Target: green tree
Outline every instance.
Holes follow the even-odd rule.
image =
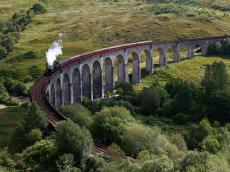
[[[10,98],[10,97],[1,79],[0,80],[0,103],[7,103]]]
[[[57,162],[57,166],[60,172],[80,172],[81,170],[76,168],[75,166],[74,168],[75,163],[74,159],[74,155],[72,154],[65,154],[61,156],[60,156],[58,161]]]
[[[148,114],[146,115],[154,114],[157,109],[159,108],[162,103],[161,101],[161,97],[160,92],[161,90],[154,87],[150,87],[152,88],[145,89],[141,92],[139,96],[139,100],[140,100],[143,113]]]
[[[185,139],[187,143],[189,149],[194,149],[198,148],[199,149],[201,148],[201,144],[205,137],[206,137],[213,132],[213,129],[210,124],[208,120],[202,120],[199,125],[192,125],[189,130],[186,136],[185,135]]]
[[[4,58],[7,54],[7,49],[4,47],[0,46],[0,59]]]
[[[41,14],[46,13],[47,10],[46,10],[44,6],[39,3],[35,3],[37,4],[34,4],[32,8],[35,14]]]
[[[121,146],[126,153],[135,157],[137,156],[139,152],[146,150],[148,150],[150,154],[161,155],[165,155],[176,158],[178,155],[178,151],[175,145],[172,145],[166,137],[161,133],[160,129],[156,127],[152,128],[148,127],[138,124],[131,124],[133,125],[127,126],[122,135],[122,142]]]
[[[112,107],[110,108],[106,107],[102,109],[102,111],[96,113],[92,127],[92,133],[97,142],[109,145],[114,142],[118,142],[120,141],[120,137],[123,130],[126,125],[134,121],[134,119],[131,115],[129,111],[125,108],[121,107]]]
[[[42,131],[41,133],[40,129],[32,129],[27,135],[26,133],[26,137],[25,135],[26,139],[27,145],[30,146],[37,142],[42,140]]]
[[[209,96],[211,93],[212,92],[217,90],[217,89],[222,91],[226,86],[228,78],[226,67],[227,66],[223,63],[225,62],[214,62],[210,65],[209,65],[206,67],[204,77],[202,81],[202,85],[205,87],[206,91],[206,92]]]
[[[174,164],[172,160],[171,160],[166,156],[162,156],[158,158],[154,158],[153,160],[147,161],[144,163],[140,171],[143,172],[169,172],[173,171],[174,167]]]
[[[68,117],[70,118],[76,123],[83,127],[84,125],[86,128],[90,128],[93,122],[93,118],[91,112],[86,108],[80,104],[75,104],[71,105],[68,105],[61,108],[60,111]]]
[[[65,153],[69,153],[73,154],[78,164],[84,165],[85,161],[89,156],[93,145],[93,141],[90,133],[87,129],[83,128],[81,128],[76,124],[70,121],[62,121],[64,122],[60,122],[56,128],[56,131],[55,138],[58,148],[59,153],[63,154]]]
[[[38,129],[45,130],[47,128],[48,124],[46,117],[44,114],[39,108],[36,104],[32,103],[28,110],[27,115],[23,121],[22,124],[25,130],[28,132],[33,129]]]
[[[56,167],[57,151],[57,147],[54,140],[43,140],[39,142],[37,142],[33,145],[25,149],[21,155],[22,157],[22,161],[23,161],[25,165],[25,169],[22,170],[30,169],[32,171],[57,171]]]
[[[11,52],[13,50],[14,44],[14,38],[9,34],[8,34],[2,39],[1,44],[2,46],[6,48],[7,52]]]

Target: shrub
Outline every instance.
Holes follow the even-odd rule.
[[[169,139],[172,144],[176,145],[177,149],[184,152],[187,151],[187,146],[183,136],[180,134],[173,134],[169,136]]]
[[[27,145],[29,145],[30,146],[37,142],[42,140],[42,132],[38,129],[32,129],[27,135],[26,133]]]
[[[174,164],[172,160],[171,160],[166,156],[161,156],[161,157],[153,159],[154,160],[147,161],[144,163],[140,171],[143,172],[158,172],[162,171],[167,172],[173,171],[174,167]]]
[[[46,10],[44,6],[43,6],[39,3],[37,3],[33,5],[32,10],[33,10],[35,14],[41,14],[46,13],[47,10]]]
[[[97,142],[109,145],[114,142],[116,142],[116,143],[120,141],[120,137],[123,130],[126,124],[127,125],[129,123],[134,121],[134,118],[133,118],[128,110],[122,107],[112,107],[110,108],[106,107],[102,109],[102,111],[96,113],[92,127],[92,131],[93,135]]]
[[[38,65],[33,65],[28,69],[30,73],[30,74],[33,78],[35,80],[40,76],[42,75],[43,71]]]
[[[207,120],[202,120],[199,125],[192,125],[189,130],[185,137],[185,139],[187,143],[189,149],[201,148],[200,147],[200,145],[204,138],[208,136],[209,134],[213,132],[213,129],[210,124]]]
[[[122,135],[122,142],[121,146],[126,153],[133,156],[137,156],[139,152],[146,150],[147,150],[151,153],[149,154],[162,155],[167,155],[174,158],[178,156],[178,151],[175,146],[170,143],[165,136],[161,134],[161,132],[158,127],[151,128],[138,124],[132,124],[125,129]]]
[[[182,113],[179,113],[174,116],[173,117],[174,122],[177,124],[185,124],[189,121],[189,117],[186,115]]]
[[[0,59],[4,58],[7,54],[7,49],[4,47],[0,46]]]
[[[153,114],[155,113],[156,109],[160,107],[160,96],[158,90],[154,88],[149,88],[144,90],[140,93],[139,97],[141,104],[143,113],[144,113],[148,115]]]
[[[0,103],[7,103],[9,101],[10,97],[6,89],[1,80],[0,78]]]
[[[221,145],[220,144],[218,140],[214,138],[210,137],[207,137],[202,141],[201,146],[202,148],[207,151],[214,154],[218,152],[220,148]]]
[[[85,126],[86,128],[90,128],[91,124],[92,126],[93,120],[91,113],[88,109],[83,106],[79,104],[74,104],[72,105],[68,105],[61,108],[60,111],[68,117],[72,119],[73,121],[81,126]]]
[[[26,138],[25,136],[26,132],[21,124],[20,126],[19,124],[19,128],[18,126],[17,128],[14,132],[9,142],[8,149],[9,152],[11,153],[20,152],[25,148],[27,144],[26,142]]]
[[[220,41],[215,42],[210,44],[207,50],[207,55],[229,55],[230,53],[230,38],[227,38],[220,42]]]
[[[74,167],[75,163],[74,160],[74,156],[71,154],[65,154],[61,156],[57,162],[57,166],[59,170],[59,171],[74,172],[78,172],[78,171],[80,172],[80,169],[76,169],[78,168]]]
[[[227,83],[228,78],[226,66],[223,62],[213,62],[211,65],[207,65],[206,69],[205,67],[205,72],[204,77],[202,81],[202,85],[205,87],[206,91],[206,92],[209,96],[211,92],[218,90],[223,90],[225,87]]]
[[[28,52],[23,55],[24,57],[24,59],[36,59],[37,57],[37,55],[32,51],[30,51]]]
[[[26,87],[24,83],[20,81],[12,79],[13,78],[6,78],[4,82],[4,84],[6,88],[8,91],[9,92],[16,95],[27,95],[27,91]]]
[[[39,142],[38,142],[24,150],[21,156],[22,156],[23,161],[26,163],[26,169],[31,169],[31,171],[52,171],[50,170],[55,171],[56,164],[55,164],[57,156],[57,147],[54,141],[55,140],[43,140]]]
[[[29,75],[27,75],[24,80],[25,83],[32,82],[33,82],[33,77]]]
[[[13,39],[12,35],[9,34],[5,36],[4,37],[1,42],[1,45],[6,48],[7,52],[9,52],[13,50],[14,43],[14,39]]]
[[[206,171],[208,168],[207,157],[208,159],[208,153],[204,152],[205,153],[201,152],[203,153],[196,151],[190,151],[192,152],[187,152],[185,156],[183,157],[179,163],[178,170],[179,171],[198,171],[196,170],[202,171]]]
[[[22,123],[24,129],[28,132],[33,129],[38,129],[45,130],[47,128],[48,124],[46,117],[44,114],[39,108],[36,104],[31,104],[31,106],[30,106],[26,116]]]
[[[85,172],[92,172],[96,171],[94,172],[98,171],[99,172],[100,170],[101,172],[104,166],[105,166],[106,162],[104,159],[97,156],[92,156],[94,157],[91,157],[88,159],[86,167]]]
[[[88,130],[84,128],[81,128],[77,125],[70,121],[63,121],[65,122],[60,122],[56,128],[56,130],[55,139],[57,144],[58,150],[61,154],[65,153],[69,153],[73,154],[78,164],[84,165],[85,161],[89,156],[93,145],[93,141],[90,134]]]

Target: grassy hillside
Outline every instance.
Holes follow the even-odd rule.
[[[115,1],[109,0],[89,0],[86,2],[82,0],[58,0],[54,1],[48,0],[40,0],[46,7],[48,11],[46,14],[36,16],[31,23],[21,34],[21,38],[19,42],[12,53],[10,53],[6,59],[0,61],[0,68],[11,72],[14,77],[22,80],[35,69],[39,72],[44,71],[45,63],[44,54],[49,46],[57,37],[58,33],[64,32],[64,54],[60,60],[82,52],[99,48],[130,42],[146,40],[171,40],[181,38],[189,38],[211,36],[229,34],[230,30],[230,21],[229,2],[226,0],[217,0],[210,4],[200,1],[195,0],[191,1],[161,1],[162,3],[155,3],[138,0]],[[10,0],[0,2],[0,6],[1,18],[9,19],[14,12],[30,8],[37,0],[24,0],[22,1]],[[16,57],[30,51],[34,51],[39,58],[31,60],[31,59],[20,60]]]
[[[23,118],[25,115],[25,108],[17,107],[8,107],[10,108],[2,109],[0,111],[0,119],[1,117],[0,124],[0,147],[4,147],[7,146],[8,143],[11,136],[14,132],[16,128],[17,128],[19,123]],[[1,152],[0,154],[1,156]]]
[[[167,65],[169,66],[164,67],[160,67],[156,68],[154,73],[143,78],[141,83],[137,84],[134,86],[136,90],[140,90],[144,87],[146,87],[150,86],[153,82],[157,80],[161,83],[164,84],[171,78],[176,78],[176,77],[180,78],[197,83],[198,85],[202,79],[204,74],[204,70],[207,64],[210,64],[216,61],[223,61],[226,65],[229,76],[230,74],[230,62],[229,57],[209,57],[197,56],[192,59],[185,59],[182,61],[178,63],[171,63]]]

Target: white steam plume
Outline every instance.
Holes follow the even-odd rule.
[[[63,34],[61,33],[59,33],[58,40],[54,42],[53,43],[49,48],[47,52],[46,53],[46,57],[47,63],[49,68],[52,68],[54,63],[56,60],[58,56],[63,54],[62,47],[62,40]]]

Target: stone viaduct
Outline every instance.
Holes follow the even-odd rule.
[[[144,52],[146,59],[146,71],[151,74],[154,70],[153,57],[154,52],[159,51],[159,65],[163,66],[167,65],[167,51],[172,48],[173,52],[173,59],[176,63],[180,61],[180,50],[182,46],[187,46],[187,58],[194,58],[194,51],[196,47],[200,47],[202,54],[205,55],[208,47],[212,42],[221,41],[229,36],[223,36],[221,37],[212,37],[200,39],[187,39],[175,41],[159,42],[148,41],[126,44],[98,50],[78,55],[63,61],[52,69],[50,80],[46,89],[49,101],[53,107],[59,108],[60,106],[82,101],[83,97],[87,97],[91,100],[104,97],[104,93],[113,90],[117,81],[122,83],[129,82],[128,63],[128,56],[132,55],[133,58],[132,63],[132,83],[139,83],[141,79],[140,54]]]

